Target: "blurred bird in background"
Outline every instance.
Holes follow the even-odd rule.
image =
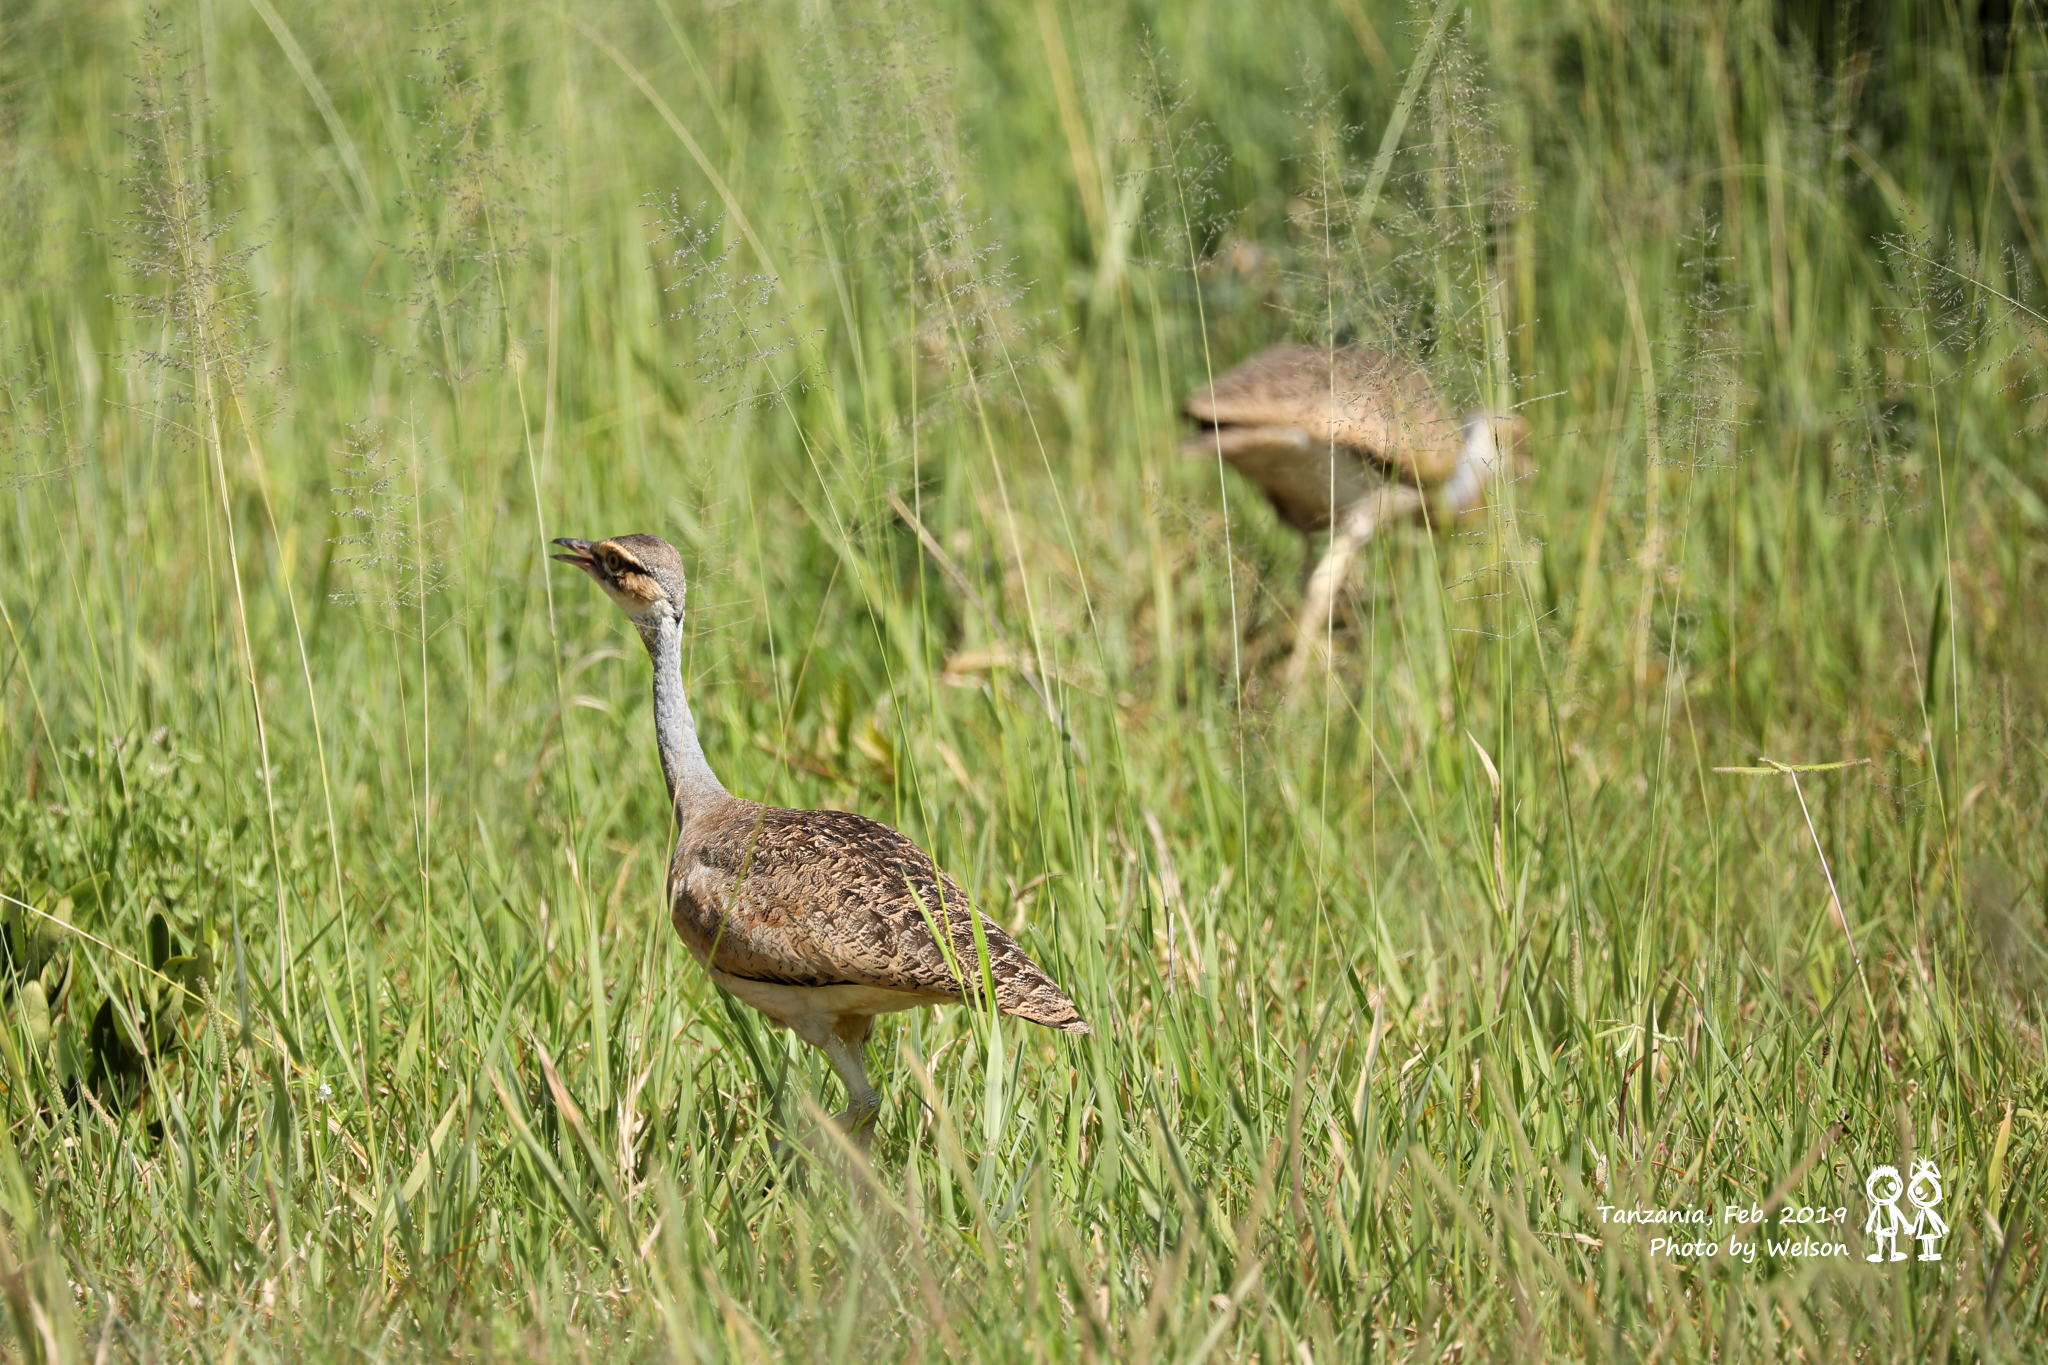
[[[1183,455],[1223,459],[1259,486],[1282,520],[1304,536],[1305,583],[1298,636],[1287,679],[1298,682],[1310,654],[1326,640],[1336,595],[1357,552],[1386,524],[1418,517],[1437,527],[1485,506],[1506,464],[1526,464],[1527,419],[1481,411],[1458,417],[1448,407],[1427,374],[1410,362],[1382,350],[1347,345],[1331,349],[1289,343],[1260,351],[1186,399],[1184,410],[1204,428],[1180,443]],[[1313,558],[1314,537],[1327,531],[1332,539],[1319,561]]]

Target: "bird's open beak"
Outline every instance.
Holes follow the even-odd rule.
[[[599,581],[603,581],[600,565],[590,554],[592,541],[573,538],[557,538],[552,542],[572,552],[550,556],[554,560],[570,564],[583,570]]]

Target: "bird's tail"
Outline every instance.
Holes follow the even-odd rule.
[[[987,945],[999,1012],[1065,1032],[1085,1035],[1091,1030],[1069,997],[1033,959],[998,925],[982,916],[981,926]],[[955,942],[971,974],[977,950],[970,936],[963,941],[957,929]],[[970,976],[969,998],[978,995]]]
[[[1092,1032],[1091,1026],[1080,1015],[1071,1002],[1062,997],[1059,1003],[1065,1008],[1061,1012],[1003,1008],[1003,1013],[1069,1034],[1084,1035]]]
[[[1088,1034],[1091,1030],[1073,1002],[1047,974],[1026,958],[1026,970],[1015,972],[997,981],[997,1004],[1002,1013],[1071,1034]]]

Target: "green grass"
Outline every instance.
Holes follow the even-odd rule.
[[[2018,1359],[2041,1354],[2048,1119],[2041,1036],[2048,930],[2048,467],[2041,461],[2045,31],[2032,5],[1994,32],[1941,6],[1500,4],[1413,14],[1379,3],[855,7],[477,3],[428,32],[399,3],[191,0],[153,20],[135,6],[31,0],[9,8],[0,55],[0,428],[0,892],[6,893],[0,1287],[23,1359],[1500,1359]],[[689,677],[712,761],[737,793],[874,814],[916,837],[1067,986],[1096,1029],[1078,1040],[960,1010],[891,1017],[870,1054],[885,1101],[871,1168],[818,1136],[841,1094],[822,1058],[717,995],[666,927],[664,806],[638,645],[608,602],[544,558],[545,537],[631,531],[673,539],[692,568]],[[1411,350],[1464,402],[1527,403],[1539,469],[1476,524],[1382,536],[1363,557],[1329,669],[1285,695],[1299,547],[1245,483],[1175,452],[1178,396],[1260,344],[1359,335]],[[1847,1259],[1673,1260],[1596,1209],[1765,1204],[1849,1209]],[[1937,1159],[1953,1229],[1940,1264],[1864,1262],[1864,1172]],[[1791,778],[1714,772],[1758,760],[1870,763]]]

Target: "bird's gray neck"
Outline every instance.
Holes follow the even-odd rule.
[[[680,619],[664,612],[654,619],[636,623],[651,658],[654,670],[653,697],[657,739],[664,774],[671,797],[673,814],[680,825],[692,805],[713,794],[724,794],[726,790],[711,769],[701,747],[682,679],[682,632]]]

